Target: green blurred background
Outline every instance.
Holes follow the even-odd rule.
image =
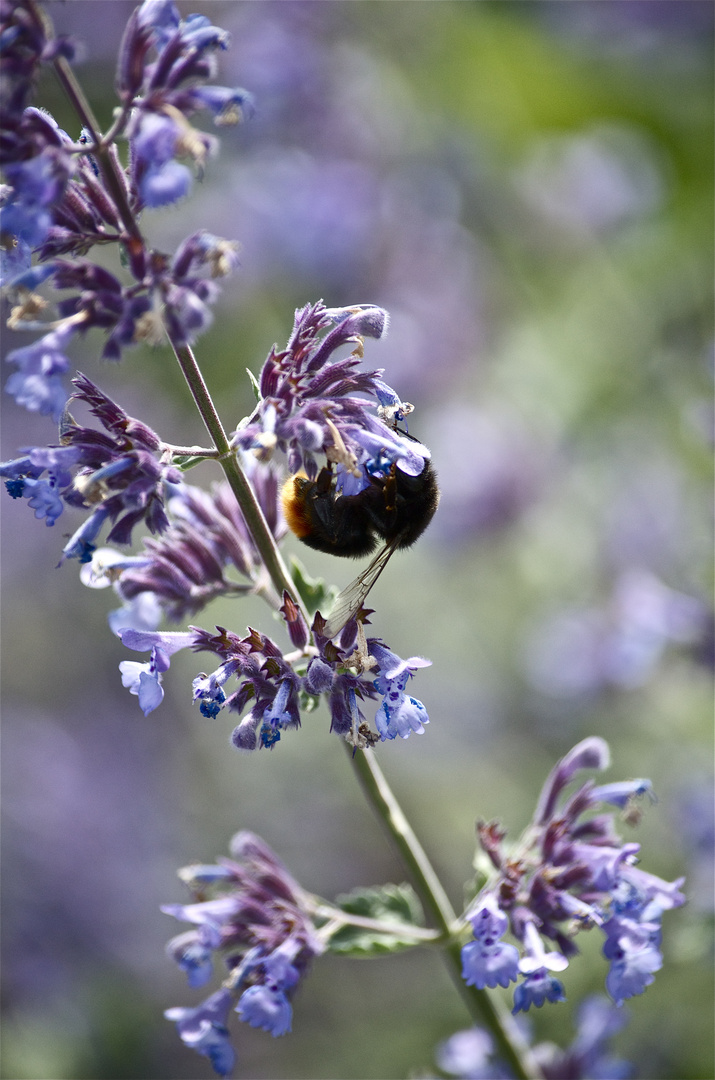
[[[556,758],[589,733],[607,738],[614,758],[607,780],[649,775],[659,799],[628,838],[643,843],[642,867],[669,879],[686,873],[689,906],[664,916],[664,967],[645,995],[630,1002],[631,1021],[613,1048],[647,1078],[712,1078],[712,553],[713,9],[709,2],[411,2],[257,2],[179,4],[183,16],[196,9],[233,34],[217,82],[245,86],[257,96],[256,119],[222,135],[221,153],[190,202],[145,219],[152,240],[165,250],[199,227],[242,241],[241,270],[225,283],[213,327],[198,343],[197,354],[228,428],[253,406],[245,367],[256,373],[273,342],[286,342],[295,307],[322,297],[329,306],[370,301],[391,310],[391,334],[366,348],[366,360],[417,407],[409,428],[431,447],[444,492],[438,517],[416,549],[393,560],[372,594],[374,631],[402,656],[426,655],[434,662],[411,686],[431,714],[425,735],[378,748],[380,761],[457,905],[471,872],[476,818],[498,818],[514,837],[529,820],[541,783]],[[162,708],[145,719],[119,683],[122,647],[105,628],[111,597],[79,588],[74,567],[55,568],[65,524],[49,533],[20,505],[3,502],[4,1031],[1,1074],[9,1080],[204,1077],[211,1067],[183,1048],[161,1010],[199,1001],[162,949],[179,927],[157,905],[185,899],[175,869],[222,854],[239,827],[259,831],[305,887],[327,896],[403,876],[367,809],[322,709],[271,752],[239,757],[229,746],[230,716],[205,721],[189,701],[196,658],[173,662]],[[321,960],[296,996],[293,1034],[276,1041],[237,1022],[238,1075],[260,1078],[398,1078],[434,1072],[433,1046],[469,1021],[435,954],[424,951],[378,961]],[[202,428],[167,350],[134,350],[118,367],[99,362],[100,341],[91,337],[72,354],[79,368],[172,443],[202,442]],[[76,0],[48,5],[59,31],[74,33],[88,45],[79,73],[105,125],[113,107],[110,73],[130,4]],[[536,1037],[570,1042],[575,1004],[604,985],[606,964],[589,938],[564,977],[568,1001],[533,1016]],[[3,459],[25,444],[53,441],[46,420],[21,414],[3,394]],[[279,632],[257,600],[221,603],[194,621]],[[344,586],[356,568],[287,543],[310,570]],[[71,132],[76,124],[49,78],[39,98]],[[4,333],[6,350],[32,339]]]

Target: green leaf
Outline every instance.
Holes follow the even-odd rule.
[[[399,885],[389,884],[383,886],[358,889],[336,898],[335,905],[348,914],[381,921],[390,925],[386,932],[355,926],[345,926],[332,935],[328,943],[328,951],[356,957],[367,957],[392,953],[413,947],[418,943],[412,935],[400,932],[400,924],[407,926],[423,926],[423,916],[421,906],[415,892],[409,884],[404,883]]]
[[[200,455],[177,455],[173,457],[172,464],[178,468],[183,472],[187,471],[207,460],[215,460],[215,458],[210,458]]]
[[[312,614],[320,607],[324,613],[330,609],[339,591],[335,585],[327,586],[323,578],[311,578],[303,565],[295,556],[291,555],[289,561],[292,576],[301,598],[304,602],[308,611]]]
[[[258,381],[256,377],[250,369],[246,367],[246,371],[248,375],[255,398],[257,402],[261,400],[260,390]]]

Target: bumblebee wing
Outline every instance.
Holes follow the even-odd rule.
[[[326,637],[333,639],[341,632],[344,627],[357,613],[363,605],[368,594],[386,565],[396,546],[394,542],[384,546],[373,559],[365,570],[359,575],[343,590],[338,595],[332,608],[324,631]]]

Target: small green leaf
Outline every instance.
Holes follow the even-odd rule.
[[[261,400],[260,390],[258,381],[252,371],[248,368],[245,369],[247,373],[252,387],[255,398],[257,402]]]
[[[216,460],[213,458],[208,458],[202,455],[177,455],[172,459],[172,464],[179,468],[183,473],[207,460]]]
[[[291,555],[289,560],[292,576],[301,598],[304,602],[308,611],[312,614],[319,608],[327,612],[332,606],[339,591],[335,585],[327,586],[323,578],[311,578],[303,565],[296,557]]]
[[[398,952],[415,946],[417,942],[412,934],[400,932],[400,923],[406,926],[423,926],[423,917],[421,907],[415,892],[409,884],[404,883],[399,885],[389,884],[378,887],[358,889],[336,898],[335,905],[348,914],[380,921],[390,926],[385,932],[358,926],[345,926],[332,935],[328,943],[329,951],[356,957],[367,957]]]

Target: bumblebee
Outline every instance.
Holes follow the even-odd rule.
[[[422,471],[416,476],[408,475],[393,462],[384,476],[369,476],[367,485],[355,495],[344,495],[337,492],[332,466],[324,467],[314,481],[300,473],[287,479],[282,491],[283,510],[289,528],[304,543],[317,550],[342,557],[357,558],[372,554],[381,539],[386,543],[368,566],[338,597],[328,622],[326,636],[335,637],[357,612],[394,551],[410,547],[425,531],[436,511],[440,496],[436,475],[429,460],[425,459]]]

